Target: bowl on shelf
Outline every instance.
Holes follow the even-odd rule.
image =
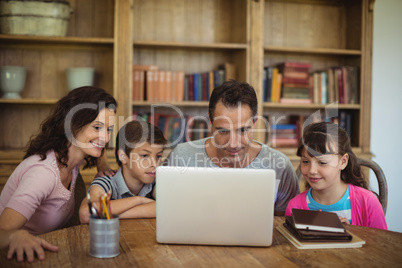
[[[61,0],[32,0],[28,1],[22,0],[8,0],[6,1],[0,1],[0,33],[4,34],[19,35],[46,36],[66,36],[71,10],[69,2]]]
[[[74,67],[72,68],[67,68],[66,70],[66,74],[68,87],[70,91],[76,88],[84,86],[92,86],[94,82],[94,79],[95,69],[91,67]]]
[[[7,99],[21,99],[20,94],[24,88],[25,84],[26,72],[26,68],[21,66],[0,66],[0,88],[3,93],[2,98]]]

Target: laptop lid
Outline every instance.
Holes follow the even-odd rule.
[[[160,243],[189,244],[245,246],[268,246],[272,245],[274,207],[275,181],[275,171],[267,169],[202,168],[198,167],[163,167],[156,168],[156,208],[157,240]]]

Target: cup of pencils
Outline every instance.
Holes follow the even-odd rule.
[[[118,256],[120,254],[119,245],[119,219],[117,215],[113,215],[110,210],[110,201],[106,196],[101,198],[100,206],[99,210],[90,208],[93,212],[89,220],[90,244],[90,250],[89,252],[91,256],[99,258],[110,258]]]

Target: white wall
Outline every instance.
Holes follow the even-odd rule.
[[[389,230],[402,232],[402,121],[401,123],[402,115],[402,0],[376,0],[374,8],[373,63],[371,130],[371,151],[375,155],[373,159],[381,166],[386,176],[388,184],[388,207],[386,217]]]

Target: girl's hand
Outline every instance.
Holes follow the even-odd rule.
[[[340,221],[345,224],[350,224],[349,220],[347,218],[341,217],[339,216]]]
[[[15,253],[17,258],[18,263],[24,261],[24,254],[25,254],[28,262],[33,262],[35,252],[37,255],[39,260],[44,260],[45,256],[44,249],[51,251],[58,251],[58,247],[51,244],[40,238],[34,236],[25,230],[16,230],[14,231],[10,231],[9,238],[9,248],[7,256],[8,261],[12,258]]]

